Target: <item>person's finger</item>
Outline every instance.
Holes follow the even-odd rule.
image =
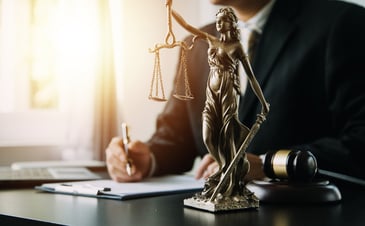
[[[118,137],[114,137],[111,141],[109,145],[106,150],[106,157],[107,169],[110,176],[113,180],[118,181],[131,181],[138,180],[140,176],[136,173],[136,169],[132,166],[132,174],[137,174],[131,177],[129,176],[126,169],[127,159],[126,153],[124,152],[122,144],[122,139]]]
[[[203,158],[200,164],[197,169],[196,173],[195,174],[195,178],[197,179],[201,179],[203,177],[204,173],[209,165],[213,162],[214,162],[214,160],[211,156],[210,154],[206,154]]]
[[[203,174],[203,178],[206,179],[215,173],[219,170],[219,167],[217,162],[212,162],[207,168],[204,172]]]
[[[138,140],[131,142],[129,146],[130,150],[130,155],[132,158],[134,167],[136,167],[137,171],[140,171],[144,177],[148,176],[150,173],[151,168],[152,164],[151,150],[147,144]]]
[[[119,171],[112,174],[114,176],[111,176],[113,180],[117,181],[118,182],[132,182],[141,181],[142,179],[142,174],[140,171],[136,171],[133,165],[132,167],[132,173],[133,174],[129,175],[128,174],[125,167],[124,167]]]
[[[122,161],[119,157],[119,155],[114,152],[113,151],[111,148],[107,148],[106,153],[106,158],[107,168],[109,173],[111,177],[114,177],[122,171]]]
[[[140,181],[142,178],[142,173],[136,169],[135,165],[132,165],[132,174],[128,175],[126,168],[127,161],[122,161],[118,158],[112,155],[113,156],[107,158],[107,166],[108,172],[111,178],[116,181],[119,182],[123,182]]]
[[[106,150],[107,154],[111,154],[117,157],[117,156],[122,160],[120,161],[125,161],[127,158],[126,153],[125,153],[122,141],[122,138],[118,137],[114,137],[109,144]]]

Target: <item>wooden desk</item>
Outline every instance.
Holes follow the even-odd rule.
[[[155,226],[206,225],[212,226],[217,225],[228,226],[232,225],[287,226],[291,225],[306,226],[335,226],[339,225],[363,226],[365,221],[365,187],[351,186],[339,186],[342,193],[343,199],[340,203],[320,205],[275,205],[262,203],[258,210],[227,212],[214,214],[184,207],[183,199],[193,194],[187,194],[173,195],[154,197],[123,201],[90,198],[56,194],[42,193],[32,189],[0,190],[0,225],[6,225],[15,222],[26,223],[26,225],[41,225],[40,221],[66,225],[105,226],[114,225]],[[33,219],[34,221],[24,219]]]

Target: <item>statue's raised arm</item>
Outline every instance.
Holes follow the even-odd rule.
[[[186,22],[183,17],[174,10],[172,9],[171,11],[172,15],[177,22],[184,28],[189,32],[199,38],[211,40],[216,39],[215,37],[207,33],[200,30]]]

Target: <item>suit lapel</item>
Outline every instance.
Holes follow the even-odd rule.
[[[256,54],[253,63],[253,68],[255,75],[263,90],[266,84],[265,84],[281,52],[288,41],[290,36],[295,30],[296,26],[292,17],[293,17],[296,12],[297,6],[297,0],[277,0],[268,19],[268,21],[263,31],[262,37],[259,41],[256,51]],[[250,121],[255,119],[247,119],[248,116],[253,116],[256,114],[254,105],[258,103],[258,99],[252,91],[252,89],[248,88],[239,109],[240,115],[240,119],[246,123],[253,123]]]

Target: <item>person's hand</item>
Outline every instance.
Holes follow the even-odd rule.
[[[123,146],[122,138],[116,137],[111,140],[106,150],[106,162],[109,175],[114,180],[118,182],[126,182],[139,181],[148,175],[150,169],[151,163],[151,158],[149,146],[144,143],[140,141],[133,141],[128,144],[128,149],[129,151],[128,156],[132,163],[132,172],[131,176],[128,175],[126,169],[127,157],[125,152]]]
[[[200,178],[206,179],[210,176],[212,175],[219,170],[219,166],[218,164],[210,154],[206,154],[203,158],[195,174],[195,178],[198,179],[202,179]]]
[[[203,158],[196,172],[195,177],[195,178],[199,179],[203,178],[206,179],[210,176],[212,175],[219,170],[219,166],[217,163],[210,154],[206,154]],[[245,177],[245,181],[258,180],[262,179],[266,176],[265,175],[263,171],[263,166],[262,161],[259,156],[249,153],[247,153],[247,158],[250,163],[250,169],[248,173]]]
[[[266,177],[263,170],[263,163],[260,157],[256,155],[249,153],[247,153],[247,158],[250,164],[250,168],[249,171],[245,177],[245,181],[257,180],[261,180],[265,178]]]

